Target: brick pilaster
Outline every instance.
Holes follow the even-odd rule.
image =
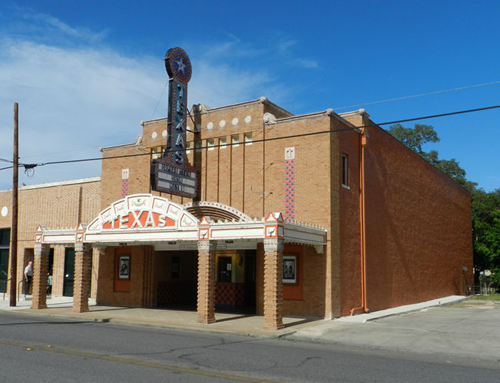
[[[106,265],[107,255],[110,256],[108,247],[101,247],[97,249],[97,262],[93,265],[97,270],[97,278],[95,286],[96,302],[98,304],[106,300],[106,290],[113,289],[113,282],[108,275],[104,270],[107,270]]]
[[[89,311],[88,301],[90,284],[91,262],[91,258],[92,254],[91,247],[82,243],[75,243],[75,260],[74,281],[73,304],[72,311],[80,313]]]
[[[198,322],[207,324],[216,322],[215,315],[215,244],[213,241],[205,240],[198,240],[198,277],[197,300],[197,318]]]
[[[32,309],[42,309],[47,308],[46,299],[47,294],[48,264],[49,252],[50,248],[49,245],[37,243],[34,250],[34,261],[33,268],[34,274],[32,284]]]
[[[283,288],[282,281],[283,255],[283,240],[278,238],[266,238],[264,241],[264,302],[264,328],[275,330],[280,329],[284,327],[282,317]]]

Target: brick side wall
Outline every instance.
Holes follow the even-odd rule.
[[[366,195],[368,308],[374,310],[418,302],[454,294],[464,294],[464,281],[463,266],[469,268],[465,276],[471,284],[472,273],[472,252],[470,195],[451,179],[402,145],[385,131],[376,127],[370,128],[366,154]]]
[[[342,155],[347,155],[348,165],[348,187],[342,186],[342,181],[339,176],[336,186],[339,191],[340,199],[340,209],[339,213],[340,219],[340,277],[341,311],[336,313],[337,316],[350,314],[350,309],[361,306],[360,237],[360,219],[359,208],[360,184],[359,180],[360,148],[360,134],[356,131],[347,131],[338,133],[340,151],[334,155],[339,159],[339,171],[341,166],[340,163]]]

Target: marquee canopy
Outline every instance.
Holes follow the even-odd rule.
[[[316,246],[318,251],[322,253],[326,240],[326,229],[310,225],[284,222],[281,213],[270,213],[263,219],[253,219],[234,208],[214,202],[206,202],[198,203],[198,209],[193,209],[193,202],[182,206],[166,198],[149,194],[135,194],[116,201],[102,211],[87,225],[80,223],[76,229],[48,229],[42,226],[37,227],[35,243],[70,245],[77,243],[90,244],[94,247],[146,245],[154,245],[156,250],[193,250],[197,248],[197,242],[201,240],[217,241],[217,249],[254,249],[257,243],[267,238],[280,238],[286,243],[304,244]],[[198,210],[211,215],[198,218],[192,214]],[[222,217],[234,217],[230,220],[219,219]]]

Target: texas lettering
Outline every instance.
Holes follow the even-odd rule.
[[[131,211],[125,215],[119,215],[112,221],[105,222],[103,225],[103,229],[137,229],[158,228],[174,226],[176,222],[162,214],[157,213],[149,210],[138,210],[136,211]]]

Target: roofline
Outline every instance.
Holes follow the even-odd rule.
[[[105,147],[100,147],[98,148],[101,153],[107,150],[112,149],[128,147],[136,147],[140,145],[142,141],[143,138],[141,134],[140,136],[137,137],[135,142],[134,143],[130,143],[118,145],[116,145]]]
[[[365,109],[362,108],[357,110],[340,113],[339,112],[339,116],[345,116],[361,114],[364,115],[369,118],[370,117],[369,113],[367,113]]]
[[[318,117],[325,116],[329,115],[328,110],[326,111],[317,112],[304,114],[299,115],[295,115],[276,119],[276,123],[285,122],[301,119],[312,118]]]
[[[209,112],[216,111],[225,110],[223,109],[228,109],[240,106],[252,105],[253,104],[264,103],[264,101],[268,99],[265,97],[260,97],[259,99],[241,102],[222,106],[218,107],[212,108],[207,107],[207,109],[200,112],[200,114],[205,114]]]
[[[280,110],[284,113],[289,115],[290,117],[294,115],[294,114],[285,109],[269,100],[267,97],[261,97],[260,99],[262,103],[269,105],[275,108]]]
[[[291,121],[308,118],[314,118],[324,116],[328,116],[336,119],[348,126],[354,130],[359,130],[359,127],[357,127],[345,119],[340,115],[336,113],[330,108],[323,111],[318,112],[299,115],[295,115],[281,118],[277,118],[275,123],[286,122]]]
[[[237,107],[242,106],[246,106],[254,104],[265,104],[277,109],[290,116],[293,116],[293,113],[292,113],[269,100],[267,97],[260,97],[259,99],[236,103],[222,106],[213,108],[208,108],[208,107],[204,110],[200,111],[200,114],[205,114],[210,112],[223,110]],[[140,125],[144,126],[145,125],[161,121],[168,120],[164,117],[162,118],[154,119],[140,122]]]
[[[20,190],[26,190],[46,188],[60,186],[77,184],[88,183],[94,182],[101,181],[101,177],[88,177],[90,178],[85,178],[73,180],[60,181],[40,184],[34,185],[30,185],[22,186],[18,189]],[[12,191],[12,189],[3,189],[5,190],[0,190],[2,192]]]
[[[143,120],[140,121],[140,125],[143,126],[147,124],[155,123],[156,122],[165,120],[166,121],[169,119],[166,117],[161,117],[163,118],[159,118],[150,120],[143,121]]]

